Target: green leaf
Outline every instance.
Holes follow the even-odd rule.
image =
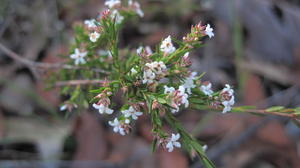
[[[256,106],[239,106],[237,107],[243,109],[247,110],[252,109],[256,109]]]
[[[283,110],[285,107],[281,106],[275,106],[271,107],[265,110],[268,112],[274,112]]]
[[[159,97],[158,96],[157,101],[162,104],[167,104],[167,100],[163,98]]]
[[[157,145],[158,140],[155,138],[152,142],[151,147],[151,151],[154,152],[156,151]]]

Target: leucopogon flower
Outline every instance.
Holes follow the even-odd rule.
[[[144,113],[135,110],[131,105],[129,108],[129,109],[122,111],[121,111],[124,115],[127,119],[128,118],[131,117],[133,120],[137,120],[139,115],[140,116]]]
[[[174,113],[178,112],[181,105],[184,105],[186,109],[189,105],[188,96],[189,95],[185,93],[185,90],[184,86],[178,86],[180,87],[176,90],[172,87],[164,86],[164,93],[169,95],[171,99],[172,103],[173,110],[172,108],[171,111],[173,113]]]
[[[94,103],[93,106],[95,109],[99,110],[99,113],[102,114],[106,113],[107,114],[111,114],[115,111],[112,109],[111,109],[107,106],[103,104],[98,104]]]
[[[136,13],[141,17],[145,16],[144,15],[144,12],[142,11],[139,3],[135,1],[129,0],[128,1],[128,5],[133,8]]]
[[[208,37],[209,35],[209,39],[210,38],[214,37],[213,28],[211,28],[210,24],[207,24],[205,29],[205,33]]]
[[[131,72],[132,75],[134,75],[138,73],[136,69],[135,68],[131,68],[130,72]]]
[[[175,88],[173,87],[164,86],[164,94],[173,94],[175,90]]]
[[[174,150],[174,146],[178,148],[181,148],[181,143],[177,141],[180,139],[180,135],[179,133],[175,134],[172,133],[171,137],[169,139],[168,143],[166,145],[167,150],[168,148],[168,152],[172,152]]]
[[[74,61],[75,65],[81,64],[85,64],[86,62],[87,61],[83,58],[86,57],[87,53],[86,51],[84,52],[80,51],[77,47],[74,51],[74,53],[69,56],[71,57],[69,58],[74,59],[75,63]]]
[[[232,107],[233,106],[235,102],[234,97],[234,90],[229,86],[231,85],[226,84],[225,87],[221,92],[222,93],[220,93],[223,106],[224,106],[222,114],[223,113],[225,113],[231,111]]]
[[[143,76],[143,82],[144,84],[148,83],[146,84],[151,84],[155,82],[155,78],[158,76],[164,76],[165,73],[167,69],[166,65],[161,61],[157,62],[158,61],[153,61],[155,62],[147,63],[145,64],[145,68]]]
[[[113,127],[113,131],[116,133],[119,133],[124,136],[125,134],[126,136],[126,131],[124,126],[125,124],[129,124],[130,121],[128,120],[124,122],[126,123],[122,123],[122,122],[117,119],[119,118],[116,118],[112,121],[107,122],[109,123],[109,125]]]
[[[213,93],[212,89],[212,85],[209,81],[209,83],[201,85],[200,90],[206,95],[210,97],[211,97]]]
[[[163,74],[165,72],[167,68],[165,64],[161,61],[157,62],[158,61],[155,61],[151,63],[146,63],[146,67],[148,68],[156,74]]]
[[[176,49],[173,45],[172,42],[170,34],[166,39],[163,40],[160,46],[160,50],[166,54],[170,54],[174,52]]]
[[[95,24],[96,20],[94,19],[89,19],[91,20],[86,20],[85,19],[84,24],[88,26],[87,27],[91,29],[91,28],[95,28],[98,26]]]
[[[98,32],[94,31],[94,32],[89,34],[90,41],[92,42],[96,42],[100,36],[100,34]]]
[[[121,24],[124,19],[124,16],[121,15],[118,11],[119,10],[113,10],[111,14],[111,19],[115,19],[115,23],[117,24]]]
[[[154,80],[156,76],[155,73],[154,73],[150,70],[146,70],[145,72],[144,70],[143,77],[143,82],[142,80],[143,84],[150,84],[154,83]]]
[[[194,85],[194,81],[196,78],[197,72],[191,72],[190,74],[184,81],[183,87],[186,89],[188,94],[192,94],[191,89],[196,87],[195,83]]]
[[[107,8],[112,8],[121,4],[121,1],[119,0],[106,0],[104,4],[107,6],[109,7]]]

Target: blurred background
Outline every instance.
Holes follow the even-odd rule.
[[[121,34],[121,46],[135,49],[141,44],[150,45],[153,49],[164,38],[169,35],[181,39],[184,34],[190,31],[190,26],[200,21],[204,24],[209,23],[214,27],[215,37],[210,40],[204,39],[205,47],[191,53],[193,61],[192,69],[198,72],[206,72],[205,80],[212,81],[214,90],[221,89],[227,82],[235,87],[237,105],[255,105],[260,108],[276,105],[291,107],[300,107],[300,0],[139,0],[145,13],[144,18],[126,24]],[[63,101],[58,89],[47,90],[47,85],[43,80],[44,73],[13,60],[0,49],[0,168],[7,168],[121,168],[125,167],[134,168],[198,168],[203,167],[198,159],[190,156],[183,149],[169,153],[160,149],[153,154],[150,147],[152,139],[150,122],[145,117],[137,122],[132,134],[123,137],[113,133],[107,122],[110,118],[102,117],[94,110],[83,111],[79,114],[73,114],[66,118],[59,111],[59,106]],[[221,114],[212,112],[187,110],[179,113],[177,117],[182,121],[186,129],[198,139],[208,145],[207,155],[216,163],[217,167],[228,168],[300,168],[300,136],[299,121],[271,116],[256,116],[248,114]],[[0,0],[0,43],[25,58],[34,61],[53,63],[61,61],[60,55],[67,55],[73,32],[72,27],[74,22],[96,17],[103,8],[104,0]]]

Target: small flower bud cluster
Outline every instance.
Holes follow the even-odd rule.
[[[158,139],[159,145],[160,145],[169,152],[172,152],[174,149],[174,147],[181,148],[181,143],[179,142],[180,136],[180,134],[178,133],[176,134],[172,133],[171,136],[168,136],[162,137],[158,135],[156,137],[157,141]]]
[[[232,107],[233,106],[235,102],[234,97],[234,90],[229,86],[231,85],[226,84],[224,89],[222,90],[220,94],[221,98],[221,101],[224,107],[223,112],[224,113],[231,111]]]
[[[114,110],[109,108],[110,102],[110,100],[108,96],[112,95],[110,94],[112,93],[107,91],[105,92],[104,92],[96,96],[99,100],[98,102],[93,104],[93,107],[98,110],[100,114],[111,114],[115,111]]]
[[[74,103],[68,102],[69,101],[65,102],[60,108],[60,111],[63,111],[68,110],[66,111],[71,112],[74,108],[78,108],[78,105]]]
[[[136,50],[136,51],[138,55],[145,59],[149,59],[149,58],[153,53],[153,52],[150,47],[151,46],[146,46],[145,48],[141,46]]]
[[[184,86],[178,86],[180,87],[176,90],[172,87],[164,86],[165,90],[164,89],[164,93],[168,95],[171,100],[173,109],[170,110],[172,111],[170,112],[175,113],[179,111],[179,107],[183,104],[186,109],[189,105],[188,96],[189,95],[185,93],[185,89]]]
[[[201,84],[200,90],[206,95],[210,97],[212,97],[213,92],[214,93],[212,89],[212,84],[209,82],[204,82],[202,86]]]
[[[186,67],[188,67],[192,65],[192,62],[189,56],[189,52],[186,52],[182,58],[182,62],[181,66]]]
[[[186,78],[185,78],[183,86],[187,91],[188,94],[192,94],[191,89],[196,87],[195,83],[194,85],[194,80],[196,80],[196,78],[197,72],[189,72],[189,76]]]
[[[113,121],[109,121],[109,125],[113,127],[113,131],[116,133],[119,133],[124,136],[125,135],[129,133],[130,133],[131,128],[129,124],[130,122],[130,120],[126,119],[128,120],[123,121],[119,121],[118,118],[115,118]]]
[[[144,70],[143,79],[143,84],[153,84],[157,79],[157,81],[165,76],[167,68],[165,64],[161,61],[158,62],[156,61],[150,63],[146,63]]]
[[[183,41],[187,42],[188,43],[195,42],[199,41],[199,39],[206,35],[210,37],[208,38],[212,38],[214,36],[213,29],[214,28],[211,28],[210,24],[205,25],[207,26],[202,26],[200,21],[200,23],[196,24],[196,25],[191,27],[191,33],[187,34],[187,36],[183,37]]]
[[[100,22],[99,22],[94,19],[89,19],[91,20],[85,20],[84,23],[85,27],[86,25],[86,29],[89,33],[89,37],[90,41],[94,43],[98,41],[96,40],[98,40],[100,36],[102,31],[102,27],[100,26]]]

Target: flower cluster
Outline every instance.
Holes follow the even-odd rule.
[[[143,80],[141,81],[145,84],[152,84],[157,80],[161,79],[166,73],[167,68],[165,64],[161,61],[158,62],[156,61],[150,63],[146,63],[145,68],[143,75]]]
[[[86,64],[70,76],[76,76],[82,79],[87,79],[104,80],[101,87],[94,85],[88,88],[92,94],[96,95],[92,100],[94,108],[101,114],[109,115],[113,114],[115,118],[108,122],[114,132],[124,135],[130,133],[133,123],[143,115],[149,117],[153,126],[152,131],[155,140],[171,153],[176,148],[186,147],[190,152],[195,151],[200,155],[204,155],[201,145],[196,145],[198,141],[188,134],[176,118],[176,114],[182,109],[186,108],[209,107],[213,104],[217,104],[218,109],[222,107],[224,113],[230,111],[234,103],[234,92],[229,85],[219,92],[213,92],[211,83],[201,81],[202,76],[195,72],[188,70],[192,63],[190,57],[193,48],[200,47],[201,40],[205,35],[210,38],[214,37],[213,29],[209,24],[205,25],[198,24],[191,26],[191,32],[186,35],[180,43],[169,35],[165,38],[156,46],[156,50],[152,51],[150,46],[143,47],[139,47],[135,50],[119,49],[118,42],[119,32],[127,18],[135,14],[143,18],[144,14],[138,2],[131,0],[126,2],[119,0],[107,0],[105,3],[108,9],[104,10],[97,19],[85,20],[80,29],[76,31],[75,43],[70,56],[75,62],[75,64]],[[122,104],[120,110],[111,103],[113,95],[120,95]],[[85,88],[77,87],[71,97],[71,101],[83,99],[78,96]],[[170,133],[165,130],[165,122],[172,128],[176,133]],[[92,71],[96,68],[96,72]],[[87,96],[90,100],[90,95]]]
[[[135,110],[133,106],[130,106],[129,109],[122,111],[121,111],[124,115],[127,119],[128,118],[131,117],[132,119],[137,120],[139,115],[140,116],[144,113]]]
[[[212,84],[210,82],[206,82],[205,84],[204,82],[202,86],[201,84],[201,88],[200,88],[203,93],[208,96],[211,97],[214,92],[213,92],[212,88]]]
[[[165,94],[168,94],[168,96],[171,100],[172,103],[171,104],[173,108],[172,110],[171,108],[171,112],[174,113],[175,113],[179,111],[179,107],[183,104],[186,109],[189,105],[188,96],[189,95],[185,93],[185,87],[183,86],[178,86],[180,87],[176,90],[172,87],[170,87],[164,86],[165,90],[164,91]]]
[[[166,39],[163,40],[160,46],[160,50],[166,55],[173,53],[176,49],[173,45],[172,42],[170,34]]]
[[[223,112],[224,113],[231,111],[232,107],[233,106],[235,102],[234,97],[234,90],[229,86],[231,85],[226,84],[224,89],[222,90],[220,94],[221,96],[221,101],[224,107]]]
[[[98,102],[93,104],[93,107],[98,110],[100,114],[104,114],[104,113],[108,114],[112,114],[114,111],[114,110],[109,108],[110,103],[110,99],[102,94],[101,94],[97,96],[101,99]]]
[[[109,125],[113,127],[113,131],[116,133],[119,133],[124,136],[125,135],[129,133],[131,128],[129,124],[130,122],[130,120],[126,119],[128,120],[123,121],[119,121],[118,118],[116,118],[112,121],[109,121]]]
[[[174,146],[178,148],[182,147],[181,146],[180,142],[178,142],[179,138],[180,138],[180,134],[178,132],[175,136],[175,134],[172,134],[168,141],[166,145],[166,147],[168,150],[168,152],[172,152],[174,150]]]
[[[93,19],[85,20],[84,22],[85,30],[87,33],[89,37],[90,42],[93,43],[97,43],[102,35],[104,27],[102,25],[103,20],[107,20],[109,18],[115,22],[116,24],[120,24],[124,21],[125,17],[119,12],[122,11],[131,11],[143,18],[144,14],[140,7],[139,3],[135,1],[129,0],[127,4],[127,7],[124,6],[120,0],[108,0],[104,3],[109,9],[104,10],[97,19]],[[87,52],[82,52],[77,48],[75,49],[74,50],[74,54],[70,55],[70,59],[71,58],[75,60],[74,62],[76,65],[81,64],[85,64],[86,62],[87,61],[83,58],[87,55]]]
[[[196,87],[195,83],[194,85],[194,80],[196,80],[196,78],[197,72],[189,72],[189,76],[186,78],[185,78],[183,86],[187,91],[188,94],[192,94],[191,89]]]
[[[183,37],[183,40],[188,43],[196,42],[201,38],[206,35],[210,38],[214,37],[213,28],[211,28],[210,24],[205,25],[207,26],[202,26],[200,21],[200,23],[196,24],[196,25],[191,27],[191,33],[189,34],[186,35],[188,36]]]

